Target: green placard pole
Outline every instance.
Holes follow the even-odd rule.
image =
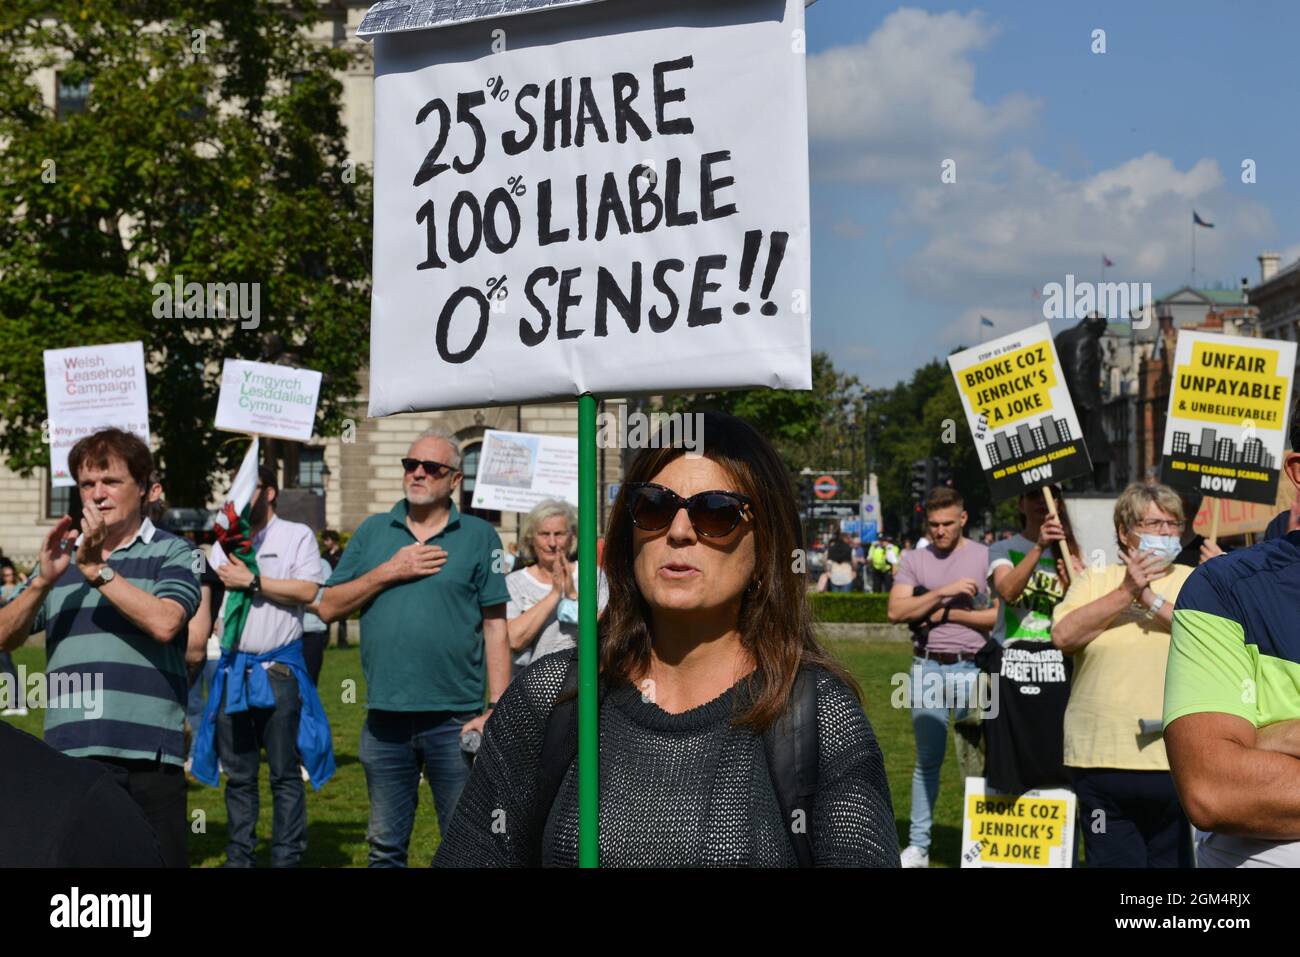
[[[579,494],[579,697],[578,701],[579,867],[596,868],[599,861],[598,725],[597,574],[597,497],[598,493],[596,436],[597,400],[591,393],[578,396]]]

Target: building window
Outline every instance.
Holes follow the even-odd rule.
[[[501,527],[501,512],[491,510],[475,509],[471,506],[476,476],[482,449],[482,442],[479,441],[462,449],[462,466],[463,476],[461,486],[461,500],[458,507],[462,513],[475,516],[487,521],[495,527]]]
[[[57,487],[52,485],[48,470],[46,476],[46,501],[45,518],[50,519],[58,519],[66,514],[70,514],[71,497],[75,489],[70,486]]]
[[[76,82],[66,79],[60,74],[57,80],[56,111],[58,116],[63,117],[86,112],[87,103],[90,87],[89,80],[83,80]]]
[[[325,494],[325,483],[326,473],[323,447],[304,447],[299,449],[298,462],[298,475],[296,484],[297,488],[309,490],[319,495]]]

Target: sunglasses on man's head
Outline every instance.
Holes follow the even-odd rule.
[[[409,458],[402,458],[401,462],[406,473],[413,473],[417,467],[422,467],[426,474],[436,480],[442,478],[444,474],[456,471],[452,466],[432,461]]]
[[[748,497],[734,492],[715,490],[701,492],[684,499],[668,488],[652,483],[629,483],[624,485],[625,500],[630,518],[634,526],[645,531],[659,531],[671,525],[678,511],[684,508],[695,531],[703,537],[723,537],[731,533],[742,520],[749,521],[752,517],[752,502]]]

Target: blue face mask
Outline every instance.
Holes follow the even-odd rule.
[[[1139,551],[1160,555],[1164,560],[1165,565],[1171,564],[1182,549],[1181,540],[1176,536],[1164,535],[1142,534],[1139,543]]]

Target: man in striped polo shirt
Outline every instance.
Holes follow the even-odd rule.
[[[41,547],[39,574],[0,614],[0,650],[15,648],[30,634],[45,630],[49,695],[45,724],[45,742],[68,755],[94,759],[108,768],[137,803],[156,834],[167,866],[186,867],[186,795],[183,726],[188,681],[185,663],[185,627],[200,601],[190,544],[157,528],[143,515],[153,464],[148,447],[136,435],[110,428],[78,440],[69,453],[69,468],[79,488],[83,512],[79,531],[66,515],[49,532]]]
[[[1180,801],[1198,829],[1197,867],[1300,867],[1300,634],[1296,616],[1300,605],[1300,530],[1284,536],[1213,558],[1200,565],[1180,591],[1173,617],[1164,702],[1165,742]],[[1300,452],[1287,452],[1282,467],[1289,481],[1300,490]],[[1291,448],[1300,450],[1300,405],[1291,416]]]

